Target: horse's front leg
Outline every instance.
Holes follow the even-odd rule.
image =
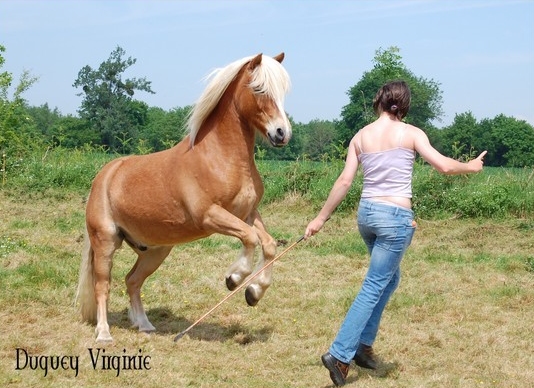
[[[259,262],[257,268],[259,269],[269,262],[274,259],[276,251],[276,241],[267,231],[259,213],[256,210],[253,215],[254,217],[254,227],[260,239],[262,250]],[[272,266],[269,266],[262,271],[247,287],[245,294],[246,300],[249,305],[252,306],[256,305],[263,296],[265,292],[272,282]]]
[[[232,291],[238,287],[252,272],[252,268],[255,249],[255,245],[249,246],[243,246],[237,260],[229,267],[225,275],[226,283],[227,288]]]
[[[206,214],[203,224],[206,230],[215,233],[222,234],[239,238],[243,245],[239,257],[229,268],[225,275],[226,280],[226,284],[229,290],[234,290],[252,273],[253,261],[255,249],[260,241],[256,230],[252,226],[252,220],[250,225],[229,212],[220,206],[213,205]]]

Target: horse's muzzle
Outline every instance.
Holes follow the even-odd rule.
[[[268,137],[272,145],[276,147],[281,147],[286,145],[289,141],[291,137],[291,132],[279,127],[278,129],[277,127],[275,134],[268,133]]]

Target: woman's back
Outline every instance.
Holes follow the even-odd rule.
[[[358,153],[372,153],[389,150],[400,147],[414,150],[414,144],[410,126],[404,122],[390,119],[387,115],[382,115],[379,119],[360,130],[357,135],[357,139]]]
[[[383,115],[378,120],[362,129],[356,136],[356,143],[358,158],[363,168],[363,187],[361,197],[386,202],[390,202],[407,208],[411,208],[412,186],[412,174],[415,157],[411,136],[407,135],[409,128],[405,123],[390,119],[387,115]]]

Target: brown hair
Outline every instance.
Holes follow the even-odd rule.
[[[383,112],[387,112],[393,114],[400,120],[406,116],[410,107],[411,93],[409,88],[405,81],[393,81],[382,86],[378,91],[373,101],[373,108],[375,113],[379,115]]]

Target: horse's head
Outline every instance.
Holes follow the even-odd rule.
[[[284,100],[290,86],[290,80],[288,74],[281,64],[285,54],[282,53],[273,58],[260,54],[252,58],[244,68],[236,89],[235,106],[242,120],[246,120],[250,126],[267,138],[273,146],[285,146],[289,141],[292,134],[291,125],[284,109]]]
[[[285,146],[289,141],[292,134],[291,125],[284,109],[284,99],[290,87],[290,80],[288,74],[281,64],[285,54],[282,53],[273,58],[261,54],[236,61],[223,68],[214,70],[207,78],[212,79],[192,110],[188,122],[191,147],[195,144],[196,139],[201,127],[211,118],[210,122],[220,122],[220,118],[212,115],[225,115],[217,107],[221,104],[223,112],[230,107],[235,121],[261,133],[265,137],[275,146]]]

